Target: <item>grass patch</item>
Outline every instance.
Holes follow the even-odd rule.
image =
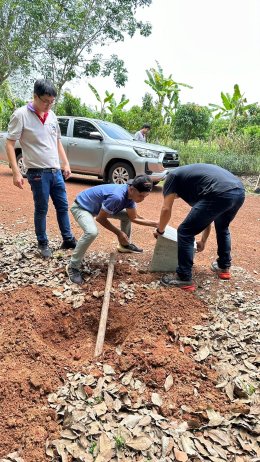
[[[180,142],[173,142],[171,147],[179,151],[180,161],[180,165],[183,165],[195,163],[204,163],[215,164],[228,170],[237,175],[247,174],[245,175],[255,174],[259,174],[260,170],[260,145],[258,154],[252,154],[236,150],[232,151],[232,147],[229,142],[228,149],[224,149],[223,145],[220,147],[217,143],[213,143],[198,141],[194,141],[185,145]]]

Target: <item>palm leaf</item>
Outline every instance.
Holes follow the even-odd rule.
[[[152,74],[149,70],[146,70],[146,73],[148,77],[149,81],[149,83],[146,81],[149,85],[154,84],[154,78]]]
[[[190,85],[183,83],[177,83],[176,81],[177,85],[179,85],[192,89],[194,88]]]
[[[100,103],[102,102],[100,97],[99,94],[96,89],[92,84],[88,83],[89,88],[90,88],[96,97],[96,98]]]
[[[231,106],[231,102],[230,95],[228,94],[224,94],[222,91],[221,93],[221,97],[225,110],[230,110],[232,108]]]
[[[104,103],[111,102],[113,100],[114,94],[114,93],[109,94],[106,90],[106,95],[107,95],[104,99]]]
[[[209,102],[209,106],[213,107],[212,108],[212,111],[221,110],[221,111],[225,111],[225,108],[222,107],[216,104],[210,103]]]
[[[239,86],[240,85],[236,84],[234,86],[234,91],[232,99],[234,99],[236,101],[240,99],[241,97],[242,99],[242,97]]]
[[[157,66],[159,73],[160,74],[162,78],[164,78],[163,75],[163,70],[158,61],[156,61]]]
[[[127,103],[128,105],[129,99],[127,99],[122,101],[118,104],[117,109],[122,109]]]

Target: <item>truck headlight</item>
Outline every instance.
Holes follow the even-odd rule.
[[[140,156],[142,157],[153,158],[158,158],[160,154],[160,152],[144,148],[134,147],[135,152]]]

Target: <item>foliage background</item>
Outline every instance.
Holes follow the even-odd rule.
[[[192,92],[192,83],[177,82],[172,74],[166,76],[159,62],[154,66],[146,70],[146,83],[150,93],[145,94],[141,105],[131,106],[131,102],[123,93],[120,101],[116,101],[113,93],[108,88],[103,96],[91,83],[91,78],[100,75],[104,77],[112,75],[117,87],[124,87],[127,77],[127,71],[124,61],[115,55],[107,56],[95,51],[107,42],[123,42],[127,36],[132,37],[138,33],[145,37],[151,35],[151,24],[136,19],[137,9],[151,6],[151,0],[95,0],[94,7],[91,0],[23,0],[0,0],[0,130],[6,130],[12,113],[17,108],[27,102],[26,95],[30,95],[34,79],[39,77],[50,78],[54,83],[58,91],[55,110],[58,115],[67,115],[100,118],[119,124],[133,134],[145,123],[150,123],[152,127],[148,138],[149,142],[166,145],[179,150],[181,164],[196,162],[216,163],[236,173],[260,173],[260,107],[257,103],[249,104],[237,82],[230,93],[222,91],[220,95],[221,103],[204,107],[195,103],[181,104],[181,90],[186,87]],[[96,107],[90,107],[64,89],[66,83],[82,76],[89,77],[89,87],[93,92],[97,101]]]

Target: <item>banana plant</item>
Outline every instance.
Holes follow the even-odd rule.
[[[153,68],[145,71],[149,79],[144,82],[151,87],[158,97],[158,105],[161,112],[164,108],[166,111],[166,107],[170,110],[176,111],[180,104],[180,95],[181,87],[194,88],[187,84],[174,81],[171,73],[168,78],[164,76],[163,70],[159,63],[156,60],[157,69]],[[169,100],[168,101],[168,105],[164,105],[165,99]]]
[[[118,105],[114,97],[114,93],[109,93],[106,89],[105,93],[105,97],[102,99],[95,87],[89,83],[88,84],[89,88],[90,88],[96,97],[96,98],[100,103],[100,110],[101,118],[105,117],[106,111],[107,108],[110,111],[112,115],[115,110],[119,110],[123,108],[127,103],[128,105],[129,99],[125,99],[125,95],[122,95],[120,102],[119,101]]]
[[[113,113],[117,110],[122,110],[125,105],[128,104],[129,100],[130,99],[126,99],[125,95],[122,95],[121,99],[119,103],[118,104],[114,98],[113,97],[110,101],[110,103],[107,107],[111,113],[113,117]]]
[[[223,106],[211,103],[208,105],[212,108],[211,111],[212,112],[218,111],[216,115],[215,114],[215,119],[219,119],[221,117],[230,119],[229,127],[227,132],[231,133],[235,130],[237,122],[237,118],[244,113],[250,109],[254,104],[246,104],[247,100],[241,92],[238,84],[235,84],[234,87],[233,96],[228,93],[221,92],[222,105]]]
[[[91,89],[95,96],[97,100],[100,104],[100,112],[101,118],[105,118],[104,117],[106,113],[106,104],[111,102],[114,96],[114,93],[109,93],[107,90],[105,93],[106,96],[102,99],[97,90],[92,84],[88,83],[89,88]]]

